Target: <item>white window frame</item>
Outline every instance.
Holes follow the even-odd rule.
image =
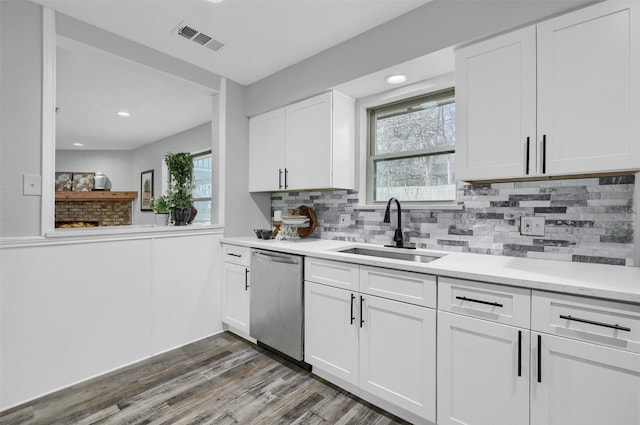
[[[358,144],[358,150],[357,154],[358,160],[357,168],[359,196],[359,208],[381,209],[386,207],[386,202],[374,202],[368,196],[369,175],[368,171],[369,151],[369,110],[389,104],[396,103],[412,98],[455,88],[455,78],[453,73],[447,74],[397,89],[360,99],[356,103],[356,124]],[[459,210],[463,207],[455,200],[451,201],[426,201],[414,202],[404,201],[409,204],[411,209],[435,209],[439,210],[446,209]]]

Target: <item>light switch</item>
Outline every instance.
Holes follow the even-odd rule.
[[[40,175],[23,175],[23,195],[28,196],[38,196],[42,194],[42,190],[41,177]]]

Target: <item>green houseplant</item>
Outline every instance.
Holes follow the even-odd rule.
[[[177,153],[168,152],[165,156],[165,162],[167,166],[170,177],[169,187],[167,196],[171,207],[171,214],[175,225],[186,225],[191,215],[191,211],[193,183],[193,161],[190,154],[185,152]]]
[[[158,197],[151,197],[150,204],[151,209],[154,211],[155,223],[157,225],[161,225],[166,226],[169,222],[169,216],[171,209],[171,204],[169,200],[168,196],[163,195]]]

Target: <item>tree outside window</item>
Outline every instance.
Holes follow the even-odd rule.
[[[455,201],[456,188],[455,181],[455,111],[454,90],[448,90],[369,110],[368,198],[370,202],[383,202],[392,197],[411,202]]]

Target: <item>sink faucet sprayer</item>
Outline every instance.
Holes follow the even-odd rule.
[[[390,223],[390,216],[391,202],[395,201],[397,208],[397,228],[396,228],[393,240],[395,243],[395,245],[385,245],[400,248],[415,249],[415,247],[408,246],[404,246],[402,229],[401,220],[401,206],[399,200],[392,196],[388,201],[383,222]]]

